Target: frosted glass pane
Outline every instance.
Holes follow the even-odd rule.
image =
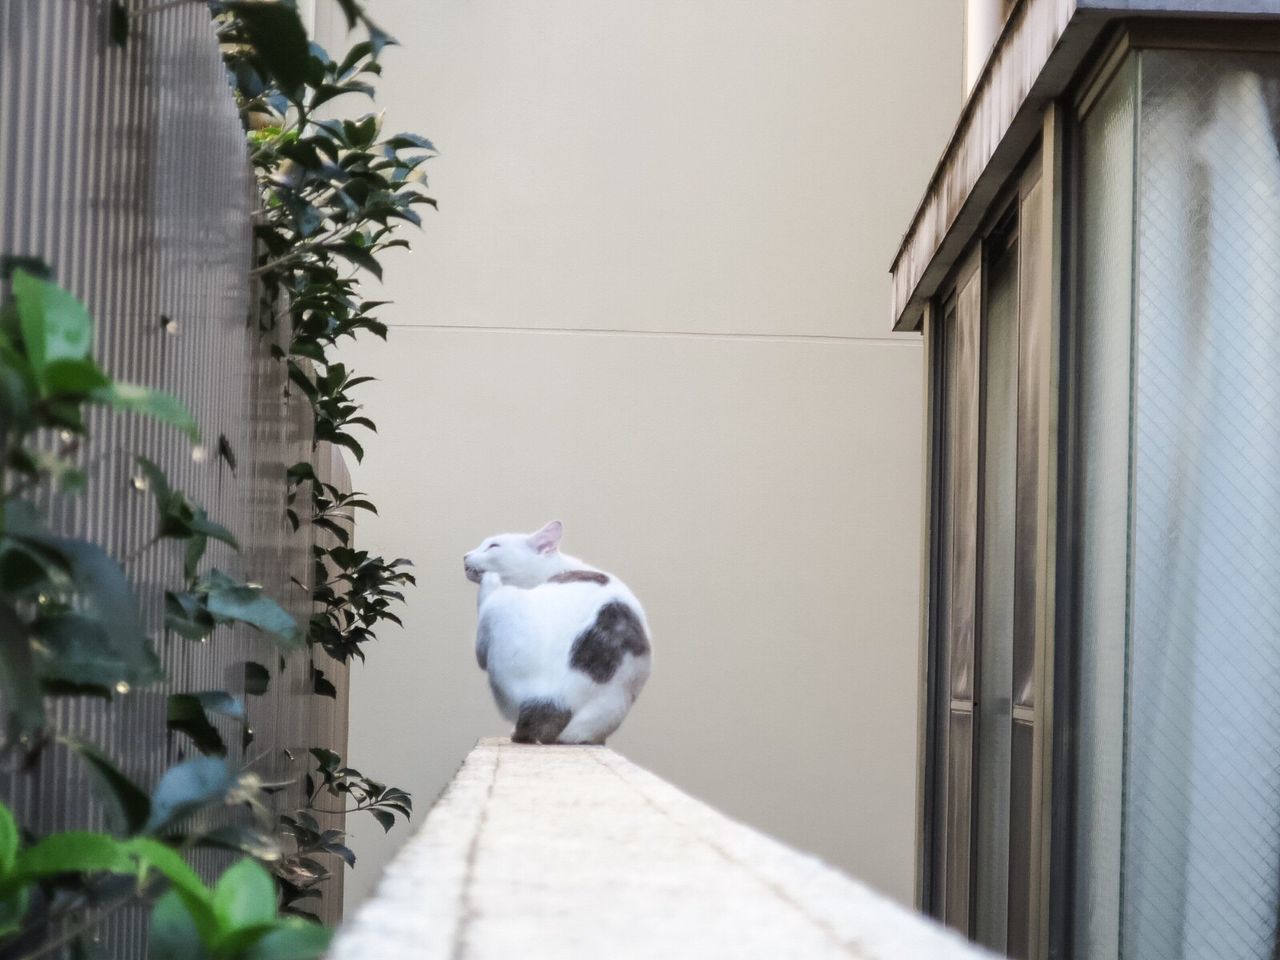
[[[1127,626],[1127,571],[1130,438],[1130,376],[1134,131],[1134,67],[1131,60],[1118,73],[1083,121],[1081,132],[1081,286],[1079,291],[1078,376],[1077,556],[1078,770],[1076,821],[1076,892],[1073,916],[1078,956],[1099,960],[1115,960],[1119,953],[1122,771],[1123,767],[1124,674]]]
[[[1269,959],[1275,955],[1280,876],[1280,462],[1280,168],[1275,125],[1280,58],[1270,55],[1154,51],[1141,54],[1137,260],[1129,747],[1126,765],[1122,955],[1129,960]]]

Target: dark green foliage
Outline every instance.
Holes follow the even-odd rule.
[[[253,661],[249,661],[244,664],[245,676],[245,694],[252,696],[260,696],[265,694],[268,690],[270,682],[270,674],[267,668],[261,664]]]
[[[127,42],[129,33],[129,15],[121,0],[112,0],[108,8],[109,28],[109,33],[112,43],[118,46],[125,46]]]
[[[83,408],[93,403],[148,414],[196,436],[196,426],[178,400],[165,394],[112,380],[91,357],[93,325],[82,303],[47,279],[22,267],[12,268],[12,296],[0,309],[0,628],[0,678],[8,737],[29,744],[44,725],[43,696],[90,694],[108,698],[160,679],[159,661],[140,623],[133,591],[119,564],[95,544],[50,533],[29,495],[49,484],[71,492],[84,484],[85,476],[75,459],[85,432]],[[38,434],[56,430],[61,440],[52,454],[33,445]]]
[[[324,672],[316,667],[312,663],[311,668],[312,689],[315,694],[333,699],[337,699],[337,689],[332,682],[325,677]]]
[[[197,425],[178,399],[160,391],[116,381],[92,359],[93,322],[82,304],[53,282],[52,270],[31,258],[0,256],[0,279],[10,283],[0,314],[0,704],[5,730],[0,747],[33,764],[45,748],[74,750],[106,798],[115,835],[61,832],[25,845],[9,811],[0,804],[0,952],[6,955],[23,923],[43,924],[50,903],[58,902],[69,956],[89,955],[93,928],[113,910],[139,898],[152,904],[150,957],[224,960],[319,957],[328,941],[327,930],[276,912],[296,913],[330,873],[322,861],[355,863],[342,831],[321,828],[315,817],[325,799],[370,814],[386,829],[412,811],[409,794],[364,777],[326,749],[311,751],[317,769],[306,777],[306,809],[277,818],[257,775],[229,764],[225,732],[240,725],[242,747],[253,739],[243,699],[227,691],[176,692],[167,698],[167,728],[203,754],[171,768],[151,790],[143,789],[96,746],[46,729],[45,697],[79,695],[113,698],[164,678],[123,567],[97,545],[53,534],[41,514],[49,490],[75,494],[85,483],[86,409],[92,405],[155,419],[198,439]],[[373,315],[383,302],[360,297],[358,277],[381,278],[380,252],[406,243],[392,234],[397,222],[420,223],[416,207],[436,204],[424,192],[423,163],[435,151],[429,140],[407,132],[384,136],[377,115],[334,120],[332,101],[345,95],[371,96],[379,51],[393,40],[369,20],[358,0],[337,0],[349,24],[365,34],[337,61],[307,39],[294,0],[209,0],[246,127],[250,154],[264,197],[254,224],[265,325],[285,324],[284,348],[271,347],[293,386],[313,407],[316,439],[365,455],[354,431],[376,429],[352,395],[366,381],[332,358],[339,341],[366,332],[385,339],[387,327]],[[174,637],[208,641],[222,625],[247,625],[280,649],[318,646],[342,662],[359,655],[382,621],[400,622],[390,608],[413,579],[404,560],[388,562],[350,547],[353,511],[375,509],[365,496],[321,482],[307,463],[287,474],[288,518],[295,530],[308,523],[333,547],[316,547],[311,591],[320,609],[303,630],[262,588],[206,566],[210,540],[238,551],[236,537],[170,483],[159,466],[139,456],[134,481],[155,503],[155,532],[146,550],[176,540],[182,545],[183,583],[165,591],[165,625]],[[276,864],[275,878],[251,859],[236,863],[211,890],[190,870],[179,851],[198,846],[219,847]],[[147,31],[125,4],[113,2],[102,9],[111,42],[121,46]],[[270,687],[270,671],[255,660],[244,664],[244,695],[261,697]],[[335,699],[338,690],[320,667],[309,661],[312,693]],[[217,455],[235,474],[237,454],[220,434]],[[233,822],[208,814],[233,807],[242,812]]]
[[[225,716],[244,724],[246,720],[244,704],[241,700],[224,691],[206,691],[202,693],[169,695],[167,706],[167,725],[169,730],[186,734],[204,755],[227,756],[227,747],[213,721],[214,715]]]
[[[155,832],[169,827],[188,815],[212,803],[220,803],[234,784],[234,774],[229,764],[223,758],[199,757],[184,762],[168,770],[152,792],[150,812],[144,828],[149,832]]]
[[[274,868],[282,893],[282,911],[308,917],[300,902],[318,895],[318,886],[332,874],[328,866],[335,858],[353,867],[357,857],[345,843],[344,831],[322,828],[315,813],[368,812],[387,832],[394,824],[397,816],[408,820],[412,812],[412,801],[408,792],[373,781],[354,769],[343,765],[341,757],[327,749],[313,748],[310,752],[317,765],[317,769],[306,777],[306,808],[280,818],[283,836],[292,847]]]
[[[151,800],[147,793],[115,766],[107,756],[95,746],[75,738],[64,738],[63,742],[80,756],[93,773],[107,796],[113,800],[119,816],[118,831],[128,835],[136,834],[145,827],[151,815]]]
[[[155,539],[170,538],[186,541],[184,569],[187,579],[193,578],[206,549],[209,538],[229,544],[233,550],[239,550],[238,543],[229,531],[209,519],[204,509],[191,504],[183,493],[171,489],[163,472],[145,457],[137,457],[138,473],[134,484],[150,489],[155,499],[158,517],[158,524]]]
[[[379,623],[387,621],[402,625],[400,618],[390,608],[404,599],[400,587],[417,583],[414,576],[405,570],[412,563],[403,557],[389,562],[366,552],[339,546],[328,549],[315,547],[315,581],[314,596],[321,609],[310,618],[309,641],[320,646],[334,659],[345,662],[353,658],[364,659],[363,645],[375,638],[375,630]]]
[[[329,358],[335,343],[365,331],[385,339],[387,327],[372,314],[382,303],[359,296],[358,272],[381,278],[380,251],[408,244],[393,235],[396,222],[421,223],[415,207],[436,204],[424,191],[423,165],[435,151],[429,140],[408,132],[382,136],[380,117],[369,113],[350,120],[318,117],[318,109],[343,96],[373,96],[369,80],[381,74],[376,54],[391,40],[367,19],[358,3],[343,3],[350,22],[364,24],[369,34],[337,62],[315,43],[305,47],[287,39],[296,28],[291,24],[266,51],[254,41],[264,14],[261,4],[216,3],[228,62],[247,121],[253,163],[264,191],[263,210],[254,229],[261,249],[257,271],[263,285],[268,317],[286,313],[290,340],[283,352],[290,378],[315,407],[316,439],[347,447],[359,460],[364,453],[351,428],[373,428],[350,392],[369,378],[355,377]],[[296,21],[296,13],[284,4],[269,4],[273,18]]]
[[[297,646],[302,640],[296,622],[278,603],[265,594],[261,587],[240,582],[214,568],[195,579],[185,591],[166,591],[166,626],[180,636],[195,640],[205,639],[220,624],[243,623],[254,627],[263,635],[284,647]]]

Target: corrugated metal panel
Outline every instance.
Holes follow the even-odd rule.
[[[259,583],[304,621],[310,601],[290,577],[309,582],[309,534],[290,535],[283,516],[285,467],[310,455],[310,415],[303,398],[289,395],[281,365],[270,360],[256,320],[250,286],[252,177],[246,162],[243,135],[205,5],[130,0],[130,37],[122,48],[109,40],[106,0],[5,0],[0,5],[0,252],[41,257],[53,265],[58,280],[86,302],[98,325],[95,354],[113,376],[170,390],[186,402],[203,429],[205,447],[194,452],[178,432],[132,416],[91,414],[90,483],[86,494],[52,506],[61,529],[94,539],[126,563],[154,636],[161,638],[163,590],[181,583],[181,547],[171,542],[147,549],[155,522],[149,493],[134,489],[132,455],[144,454],[162,466],[174,484],[235,533],[244,549],[238,556],[220,544],[210,546],[212,564]],[[338,702],[312,695],[306,654],[293,654],[282,672],[275,653],[249,630],[220,630],[207,645],[169,637],[157,641],[169,679],[167,688],[132,692],[107,705],[95,700],[60,700],[53,709],[56,727],[100,743],[136,780],[149,785],[184,754],[184,744],[164,733],[166,693],[218,689],[242,693],[244,660],[258,660],[273,672],[271,691],[247,704],[256,738],[247,752],[266,779],[300,777],[306,748],[317,744],[346,752],[346,671],[331,663],[320,664],[341,690]],[[35,831],[100,826],[103,812],[92,802],[84,771],[65,751],[50,747],[33,773],[0,772],[0,794]],[[117,915],[103,929],[106,956],[141,956],[146,918],[137,913]],[[235,472],[215,451],[221,434],[239,459]],[[321,911],[334,920],[341,903],[340,879]],[[240,759],[239,730],[223,730],[234,760]],[[282,810],[297,805],[299,787],[281,794]],[[215,857],[200,854],[202,869],[215,869]]]

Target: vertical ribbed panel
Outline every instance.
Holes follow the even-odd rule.
[[[89,485],[83,495],[50,505],[61,530],[95,540],[125,564],[170,677],[165,688],[133,692],[110,703],[75,698],[49,702],[56,730],[90,739],[120,761],[127,774],[149,787],[190,748],[165,732],[165,697],[168,692],[222,689],[241,694],[245,660],[261,661],[273,673],[270,692],[247,703],[255,738],[244,758],[268,781],[301,777],[308,747],[319,745],[346,752],[346,670],[333,662],[319,664],[341,691],[337,702],[312,695],[306,653],[293,654],[282,672],[275,652],[251,631],[220,629],[206,645],[163,635],[162,591],[182,585],[181,544],[147,547],[156,523],[149,493],[133,489],[133,454],[143,454],[162,466],[172,483],[238,536],[241,555],[213,542],[206,562],[262,585],[302,622],[309,614],[307,595],[290,578],[310,583],[308,534],[291,535],[284,521],[285,468],[310,456],[310,414],[303,398],[288,395],[282,365],[271,360],[257,324],[250,284],[252,182],[241,128],[205,4],[130,0],[130,37],[122,48],[109,40],[106,0],[5,0],[0,5],[0,253],[41,257],[52,265],[56,278],[86,302],[97,323],[95,354],[112,376],[172,391],[184,400],[201,426],[205,445],[195,453],[176,431],[131,415],[90,414]],[[103,816],[80,764],[64,750],[51,746],[31,773],[0,772],[0,796],[34,832],[102,826]],[[102,931],[104,956],[139,957],[145,953],[145,915],[125,912],[107,921]],[[219,435],[225,436],[239,461],[235,472],[217,455]],[[233,761],[241,761],[240,730],[222,725]],[[334,920],[341,903],[340,878],[320,912]],[[207,874],[227,858],[201,853],[196,860]],[[297,806],[299,787],[277,795],[283,811]]]

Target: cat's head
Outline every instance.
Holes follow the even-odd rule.
[[[505,584],[526,588],[538,586],[564,568],[558,550],[563,531],[562,523],[556,519],[532,534],[501,534],[488,537],[475,549],[464,555],[464,569],[468,579],[478,583],[486,572],[496,572]]]

